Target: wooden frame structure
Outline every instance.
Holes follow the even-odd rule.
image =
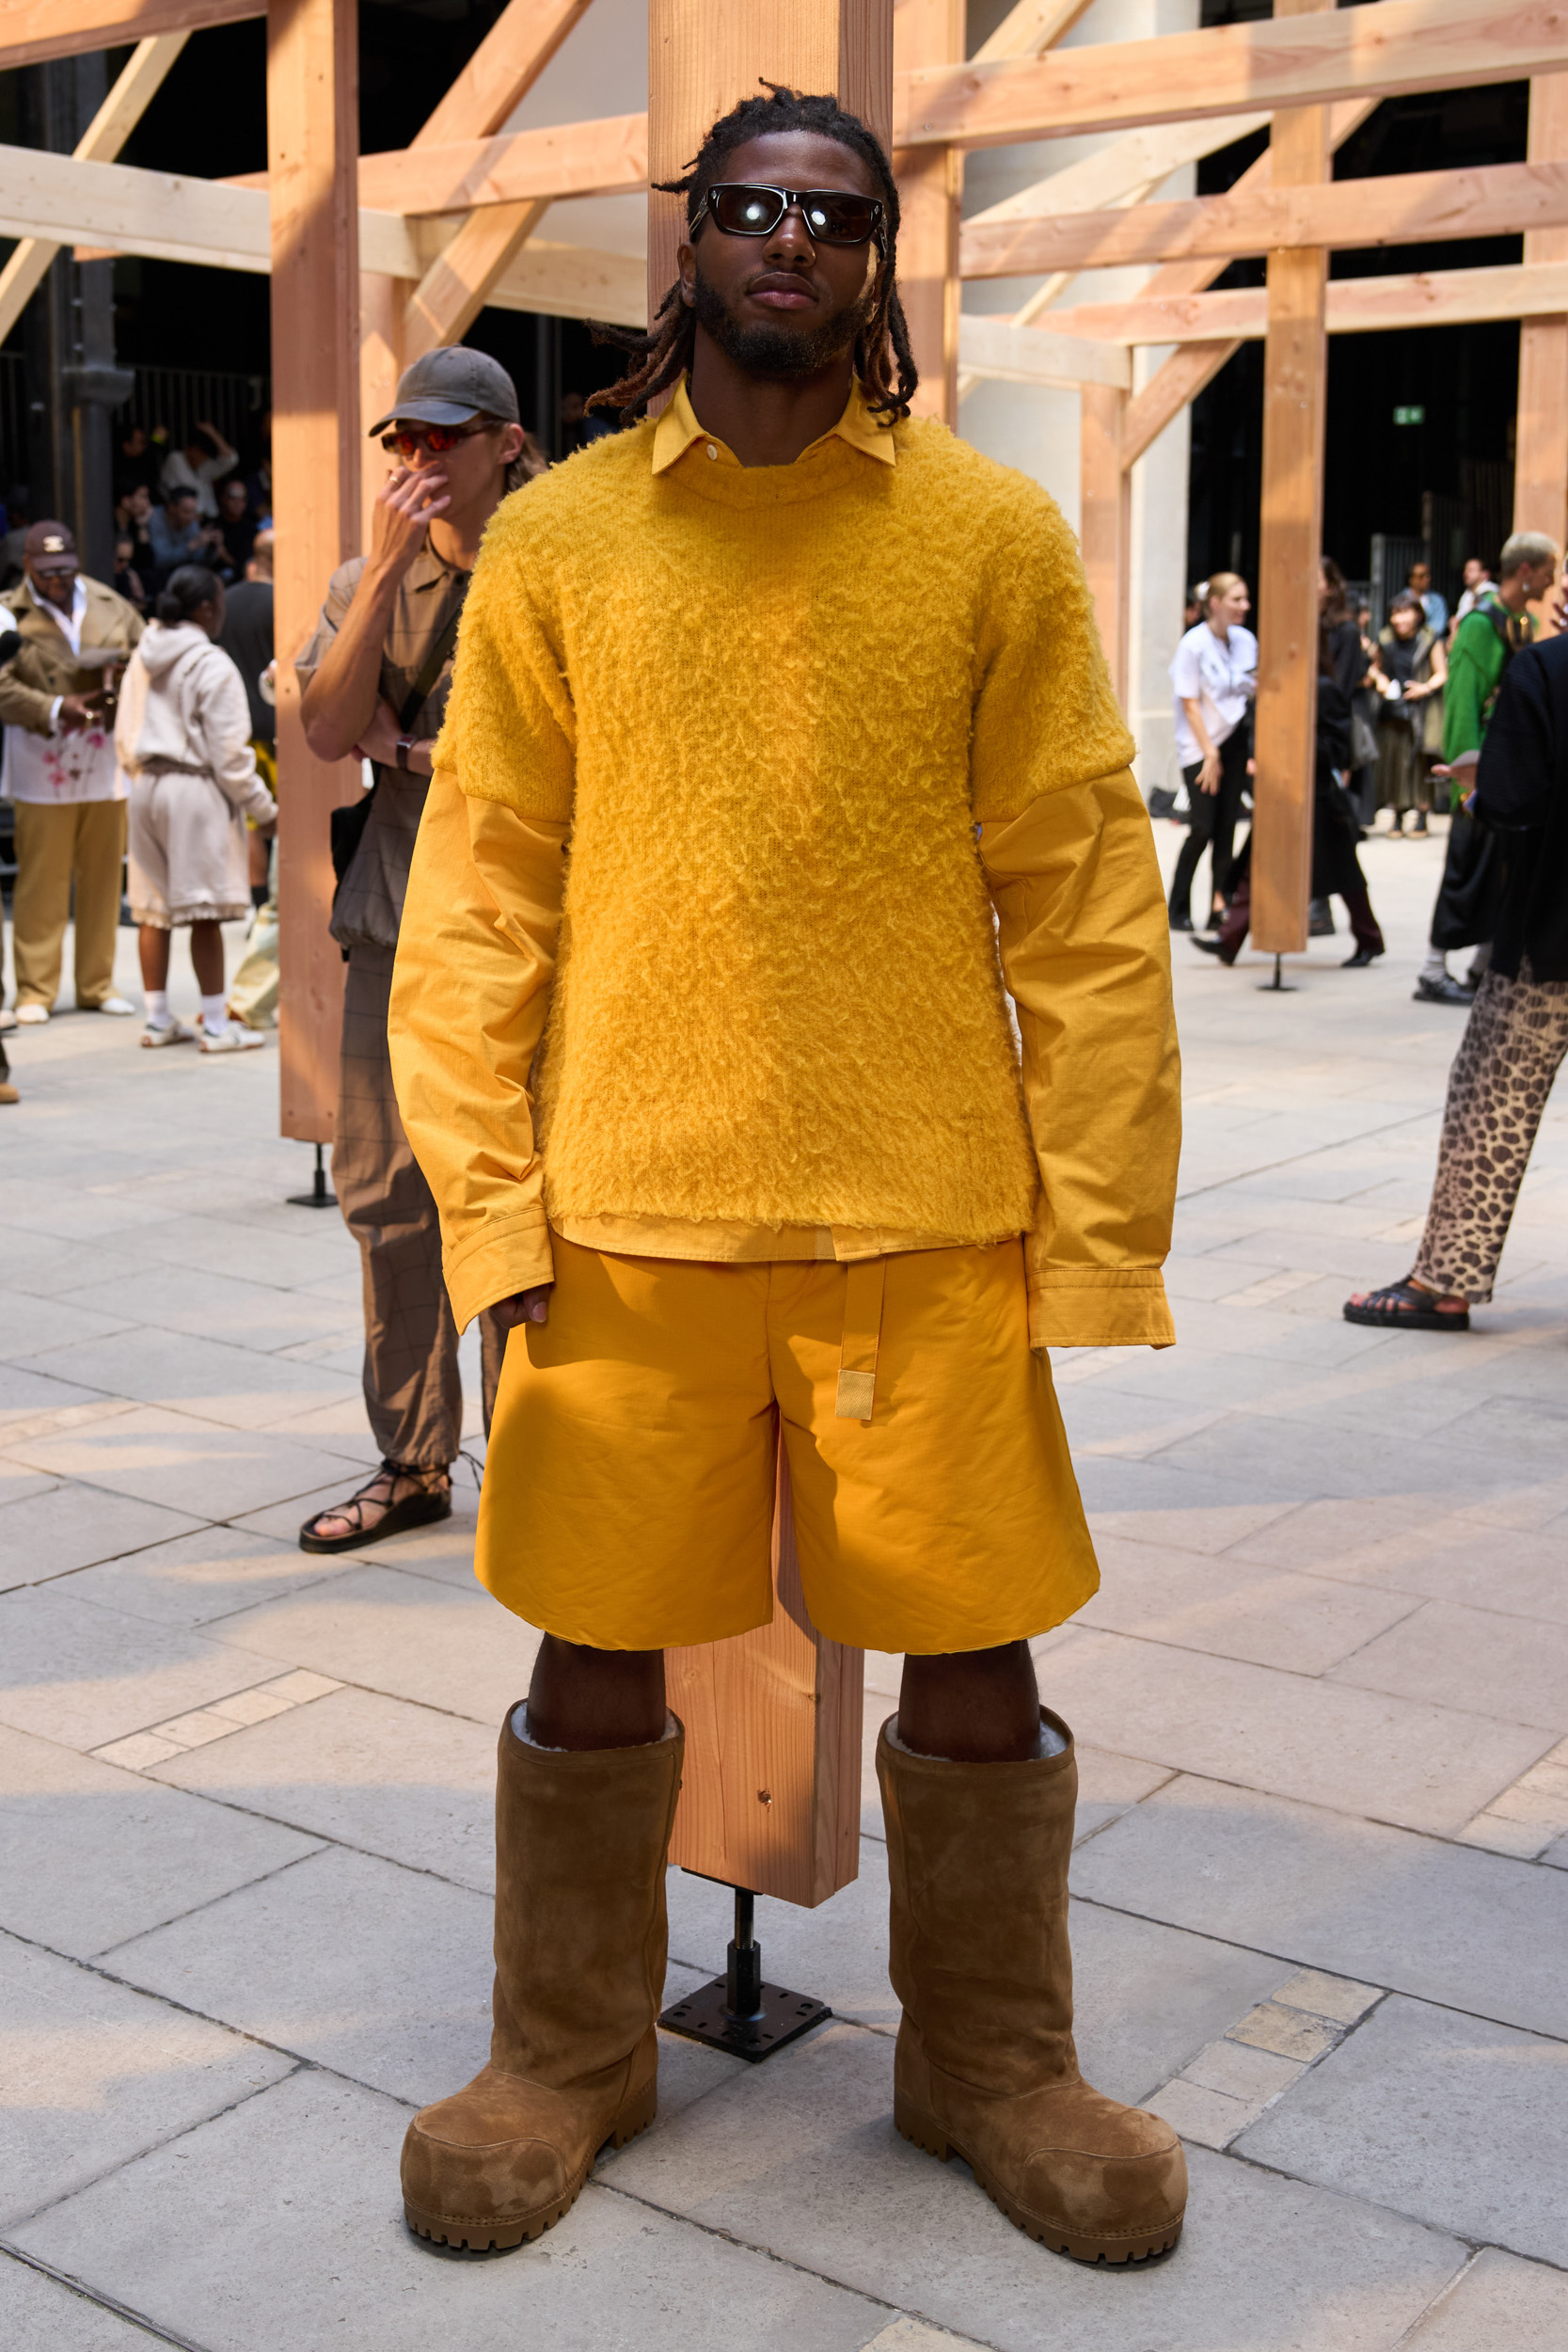
[[[1081,537],[1113,674],[1125,691],[1132,469],[1247,337],[1264,340],[1266,389],[1254,938],[1268,950],[1306,946],[1325,338],[1411,324],[1519,317],[1523,320],[1514,519],[1563,540],[1568,508],[1568,17],[1555,0],[1277,1],[1273,21],[1061,51],[1088,0],[1020,0],[976,57],[964,59],[961,0],[649,0],[650,112],[513,133],[505,125],[590,0],[514,0],[405,151],[358,157],[354,0],[0,0],[0,65],[135,42],[130,64],[71,158],[0,147],[0,231],[23,240],[0,277],[1,338],[61,246],[135,253],[272,273],[278,644],[304,642],[330,571],[360,544],[371,486],[360,430],[417,353],[460,338],[484,303],[641,322],[673,276],[677,201],[652,198],[647,265],[534,237],[553,199],[638,191],[680,168],[710,119],[763,76],[837,91],[892,144],[905,207],[901,272],[927,410],[957,423],[961,390],[982,376],[1077,387],[1082,403]],[[674,1853],[692,1867],[810,1905],[854,1876],[860,1794],[861,1661],[817,1636],[805,1616],[781,1469],[774,1625],[740,1641],[672,1656],[672,1680],[691,1738]],[[280,665],[283,1133],[315,1142],[332,1136],[341,971],[326,932],[329,811],[358,789],[353,766],[311,757],[286,662]],[[267,21],[268,172],[217,184],[119,165],[121,144],[192,29],[264,15]],[[1330,157],[1384,96],[1530,78],[1529,157],[1524,165],[1334,183]],[[964,151],[1090,132],[1112,135],[1096,152],[959,224]],[[1522,231],[1521,264],[1327,282],[1329,250]],[[1181,165],[1267,124],[1270,147],[1227,196],[1173,204],[1147,200]],[[1132,262],[1155,271],[1132,301],[1061,306],[1078,271]],[[961,279],[1029,276],[1044,281],[1012,318],[961,314]],[[1267,254],[1264,290],[1208,293],[1231,259]],[[1176,346],[1135,389],[1137,346]]]

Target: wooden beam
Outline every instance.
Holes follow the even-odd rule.
[[[1545,532],[1562,551],[1568,532],[1568,312],[1524,320],[1521,326],[1516,419],[1513,529]],[[1532,82],[1529,98],[1528,168],[1568,171],[1568,166],[1555,160],[1568,156],[1568,80],[1555,77]],[[1561,265],[1568,261],[1568,230],[1556,226],[1526,231],[1525,265]]]
[[[0,67],[8,70],[59,56],[137,43],[150,39],[261,16],[266,12],[260,0],[0,0]]]
[[[1086,11],[1092,0],[1017,0],[1017,4],[974,54],[974,63],[991,63],[999,60],[1037,56],[1056,45]],[[897,49],[897,20],[895,16],[895,69]],[[960,43],[959,60],[964,54]]]
[[[412,144],[416,151],[454,139],[483,138],[500,129],[586,11],[590,0],[511,0],[508,7],[429,116]]]
[[[473,214],[426,273],[407,301],[404,329],[404,362],[405,366],[438,345],[460,342],[497,283],[549,206],[546,200],[487,208]]]
[[[1121,440],[1129,396],[1125,389],[1087,383],[1081,390],[1080,547],[1107,662],[1117,700],[1126,705],[1131,585],[1131,477],[1122,456]]]
[[[1477,86],[1558,72],[1568,67],[1568,16],[1561,0],[1378,0],[1378,4],[1301,20],[1281,10],[1274,19],[1055,53],[1041,58],[902,74],[895,87],[895,136],[896,145],[1001,145],[1317,103]]]
[[[1568,262],[1513,264],[1332,280],[1327,286],[1327,326],[1329,334],[1363,333],[1407,327],[1556,315],[1568,307]],[[1179,297],[1136,296],[1127,302],[1063,308],[1047,313],[1053,331],[1131,345],[1257,340],[1266,331],[1267,306],[1264,289],[1240,289]]]
[[[1568,224],[1568,162],[1527,163],[1469,169],[1449,169],[1344,181],[1307,189],[1259,187],[1212,198],[963,229],[960,266],[965,278],[988,278],[1212,257],[1222,262],[1279,248],[1366,249],[1386,245],[1505,235]]]
[[[672,1841],[672,1861],[799,1903],[817,1903],[855,1876],[858,1868],[862,1657],[825,1641],[809,1623],[800,1586],[781,1449],[781,1486],[775,1519],[775,1602],[772,1623],[733,1642],[671,1651],[666,1658],[671,1705],[689,1725],[686,1777]],[[893,0],[792,0],[788,8],[736,8],[728,0],[649,0],[650,165],[654,180],[673,179],[690,158],[714,119],[756,88],[758,75],[809,91],[832,90],[886,141],[891,109]],[[650,199],[648,277],[650,317],[673,279],[675,248],[685,233],[683,201],[655,193]]]
[[[531,238],[489,292],[489,307],[564,317],[603,320],[641,328],[647,325],[646,264],[643,258],[535,238]]]
[[[270,0],[267,27],[268,154],[272,225],[272,338],[276,636],[279,652],[277,713],[279,791],[280,1126],[284,1136],[325,1143],[336,1127],[343,966],[324,917],[333,893],[328,818],[333,807],[358,798],[358,761],[322,762],[306,744],[292,657],[314,628],[328,578],[358,543],[358,226],[355,174],[357,122],[356,0]]]
[[[429,145],[363,156],[359,166],[360,202],[368,208],[412,214],[439,214],[535,199],[613,193],[642,193],[647,183],[647,116],[635,114]]]
[[[965,230],[1099,209],[1136,200],[1177,170],[1269,124],[1270,115],[1261,112],[1254,117],[1229,118],[1220,123],[1195,121],[1135,130],[1104,143],[1089,154],[1046,176],[966,220]]]
[[[1229,339],[1178,349],[1131,401],[1123,437],[1124,464],[1131,466],[1138,460],[1181,407],[1191,403],[1241,348],[1239,340]],[[1204,291],[1226,265],[1217,260],[1172,262],[1157,271],[1143,290],[1146,296],[1171,298]],[[1336,152],[1374,109],[1374,101],[1344,102],[1329,109],[1329,147]],[[1243,188],[1261,190],[1270,185],[1267,150],[1235,183],[1231,193]]]
[[[73,152],[74,160],[113,161],[182,51],[188,35],[179,32],[140,40]],[[9,335],[62,246],[47,239],[23,235],[0,273],[0,342]]]
[[[266,191],[114,163],[84,160],[40,149],[0,147],[0,235],[22,237],[40,232],[57,245],[92,245],[116,252],[265,274],[272,265],[273,246]],[[405,220],[391,214],[360,214],[356,231],[361,253],[375,265],[410,278],[420,274],[417,249]]]
[[[893,160],[901,208],[896,277],[920,380],[911,408],[917,414],[938,417],[950,425],[957,425],[960,287],[958,274],[963,176],[962,151],[937,147],[895,154]],[[894,20],[895,70],[958,61],[964,56],[964,0],[904,0]],[[1031,18],[1042,14],[1035,0],[1022,0]]]
[[[1279,249],[1268,255],[1259,583],[1259,653],[1251,877],[1253,943],[1269,953],[1295,952],[1307,946],[1312,856],[1326,364],[1326,254],[1321,249]],[[1277,112],[1271,132],[1271,185],[1275,189],[1326,183],[1331,168],[1326,109],[1320,105]],[[1276,0],[1277,8],[1291,15],[1334,6],[1334,0]]]
[[[967,313],[960,319],[959,361],[965,377],[1071,387],[1091,385],[1129,391],[1132,382],[1132,356],[1127,346],[1068,337],[1029,326],[1019,326],[1006,317]]]
[[[1131,468],[1182,409],[1190,404],[1242,346],[1239,341],[1196,344],[1181,346],[1130,400],[1122,433],[1122,457],[1124,466]]]

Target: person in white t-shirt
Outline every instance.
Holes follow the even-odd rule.
[[[1205,848],[1212,851],[1212,906],[1205,928],[1213,929],[1219,901],[1228,897],[1235,864],[1234,836],[1245,784],[1248,745],[1247,711],[1257,689],[1258,645],[1254,634],[1242,625],[1251,607],[1245,581],[1234,572],[1218,572],[1206,584],[1204,619],[1182,637],[1171,664],[1177,744],[1189,803],[1189,828],[1173,880],[1169,903],[1171,930],[1192,931],[1191,890]]]

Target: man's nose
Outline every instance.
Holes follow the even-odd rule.
[[[807,229],[803,214],[799,206],[791,206],[785,213],[767,242],[768,258],[789,262],[815,259],[815,244]]]

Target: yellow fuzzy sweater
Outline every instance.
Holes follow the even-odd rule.
[[[1013,886],[1024,943],[1040,929],[1026,901],[1044,886],[1056,928],[1080,930],[1070,978],[1085,1012],[1070,1069],[1052,1013],[1025,1042],[1025,1061],[1070,1119],[1075,1092],[1115,1104],[1110,1152],[1143,1165],[1096,1168],[1086,1246],[1102,1287],[1145,1293],[1122,1337],[1169,1337],[1159,1279],[1175,1153],[1174,1054],[1160,883],[1075,546],[1051,499],[929,422],[900,422],[878,449],[861,406],[789,468],[746,469],[703,433],[683,396],[663,421],[603,440],[504,503],[488,531],[465,612],[455,679],[404,922],[393,1021],[394,1066],[406,1123],[444,1215],[449,1279],[460,1316],[549,1272],[544,1222],[586,1240],[678,1220],[690,1256],[768,1254],[756,1233],[832,1231],[827,1254],[1046,1232],[1039,1123],[1026,1104],[999,966],[994,908]],[[1039,803],[1058,812],[1050,843],[1024,826],[1022,861],[992,870],[989,846]],[[548,1025],[530,1095],[529,1069],[547,993]],[[567,847],[563,917],[549,906]],[[714,1229],[752,1238],[710,1248]]]

